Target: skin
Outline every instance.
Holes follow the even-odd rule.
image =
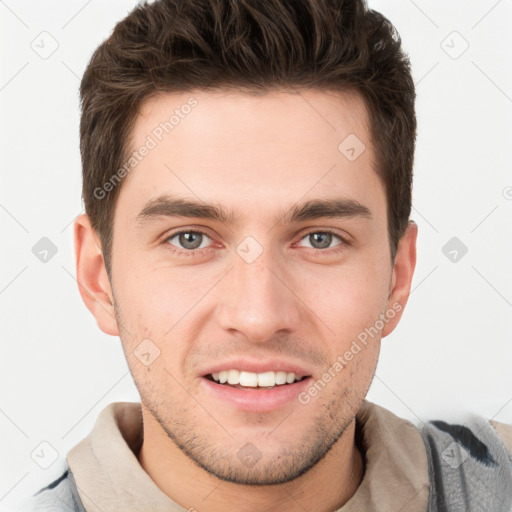
[[[111,283],[106,273],[98,237],[85,214],[75,220],[75,243],[81,296],[103,332],[120,337],[127,361],[141,397],[145,438],[138,457],[142,466],[164,493],[186,508],[212,512],[230,510],[235,502],[240,511],[283,510],[335,511],[354,495],[364,473],[364,457],[355,443],[355,417],[368,391],[376,369],[381,339],[393,331],[407,302],[416,260],[417,225],[410,221],[392,263],[388,239],[385,188],[377,173],[364,103],[356,94],[303,90],[298,93],[274,91],[258,97],[235,91],[162,94],[144,103],[133,129],[132,148],[140,147],[155,127],[193,96],[199,104],[131,171],[122,185],[115,211]],[[316,382],[361,333],[395,305],[395,315],[307,405],[294,400],[270,412],[246,412],[215,398],[201,384],[201,370],[230,356],[287,359],[307,367]],[[148,200],[165,193],[223,206],[238,213],[238,223],[228,225],[214,220],[160,217],[137,227],[136,217]],[[294,223],[276,223],[280,216],[299,202],[337,197],[351,198],[370,209],[371,217],[322,218]],[[367,148],[355,161],[350,161],[337,148],[349,134],[356,134]],[[249,265],[235,249],[249,235],[264,249],[257,259]],[[148,337],[161,353],[148,367],[140,362],[133,350]],[[173,233],[182,230],[207,232],[198,249],[190,249]],[[261,458],[251,467],[242,463],[237,453],[249,442],[256,448]],[[322,233],[331,228],[336,234],[322,246],[310,233]]]

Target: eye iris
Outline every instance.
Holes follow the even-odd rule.
[[[318,248],[327,248],[330,246],[332,238],[332,234],[324,232],[320,232],[318,233],[314,233],[310,234],[310,240],[312,244],[313,247]],[[320,238],[320,246],[315,245]]]
[[[194,249],[198,248],[201,244],[202,238],[202,234],[195,232],[187,232],[179,234],[179,242],[184,248],[189,249]]]

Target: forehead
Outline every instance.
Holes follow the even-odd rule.
[[[149,134],[160,143],[171,132],[177,140],[181,134],[186,137],[193,135],[198,139],[204,137],[206,141],[215,134],[215,143],[219,144],[225,141],[235,141],[248,144],[286,142],[290,145],[304,138],[327,132],[343,134],[344,130],[351,129],[362,138],[367,138],[368,126],[368,117],[364,102],[358,93],[353,91],[341,92],[313,89],[293,91],[282,90],[256,93],[242,92],[238,90],[212,91],[197,90],[188,92],[158,94],[143,102],[136,120],[132,139],[135,143],[140,142]]]
[[[166,193],[212,202],[240,204],[261,209],[261,204],[274,204],[281,209],[285,198],[298,200],[308,195],[327,196],[334,188],[350,197],[362,192],[363,196],[381,185],[375,170],[367,113],[362,99],[356,94],[314,90],[301,90],[300,92],[274,91],[259,95],[236,91],[196,91],[160,94],[143,103],[132,132],[130,152],[140,153],[138,159],[127,174],[120,193],[119,202],[128,201],[132,207],[140,207],[148,200]]]

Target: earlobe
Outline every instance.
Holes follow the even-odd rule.
[[[409,221],[408,227],[399,242],[394,264],[389,297],[387,303],[387,311],[394,311],[394,316],[386,324],[382,332],[382,338],[388,335],[394,330],[402,315],[410,293],[412,280],[416,263],[416,244],[418,229],[417,224],[413,221]]]
[[[74,239],[76,262],[76,272],[79,291],[86,306],[96,319],[98,325],[102,331],[109,335],[118,336],[119,332],[113,305],[113,295],[106,269],[99,239],[90,222],[89,217],[85,214],[81,214],[74,221]]]

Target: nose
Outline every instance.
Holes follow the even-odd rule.
[[[253,262],[249,263],[235,253],[233,257],[233,265],[232,269],[223,281],[222,286],[219,292],[221,298],[217,310],[218,320],[222,329],[231,333],[237,332],[242,333],[247,341],[257,343],[263,343],[272,339],[278,334],[289,333],[296,329],[299,324],[304,305],[293,290],[294,286],[292,275],[286,270],[286,263],[271,255],[270,251],[265,251]]]

